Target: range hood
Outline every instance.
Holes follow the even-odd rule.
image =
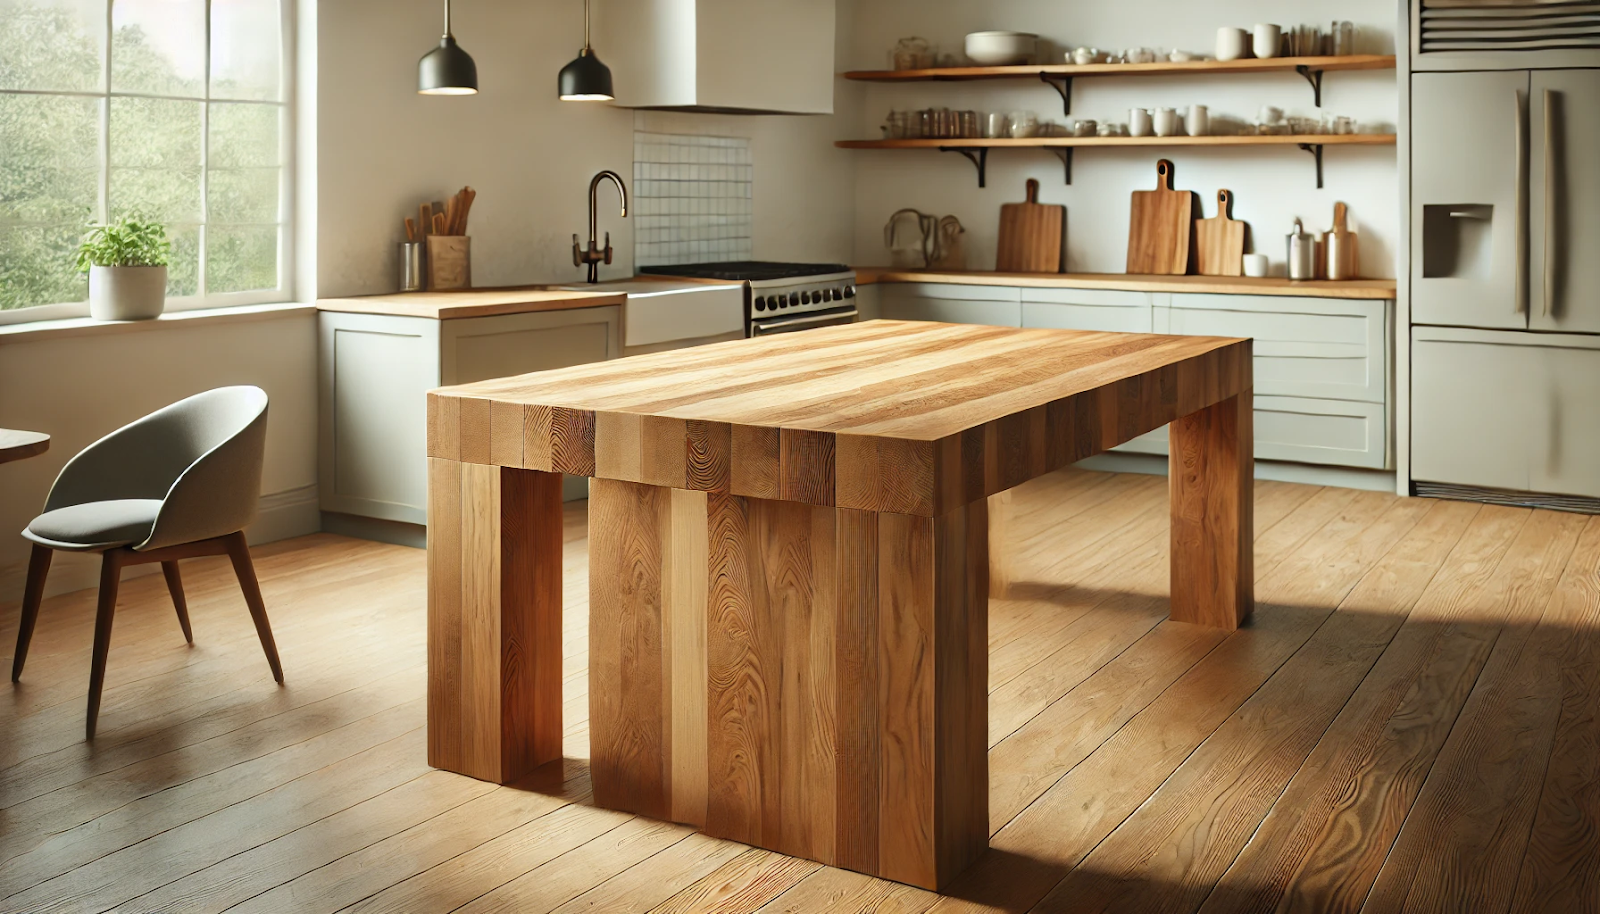
[[[597,0],[595,48],[614,75],[615,106],[743,114],[829,114],[833,112],[835,0]]]

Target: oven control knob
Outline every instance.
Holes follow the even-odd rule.
[[[856,287],[853,285],[845,285],[843,292],[845,298],[851,298],[855,296],[856,292]]]
[[[825,302],[832,300],[832,290],[826,288],[819,291],[818,296],[819,294],[820,301]]]
[[[789,305],[788,295],[781,293],[774,297],[774,298],[777,303],[776,307],[781,308],[787,308]]]
[[[754,308],[758,311],[765,311],[767,307],[766,298],[757,296],[754,300]]]
[[[820,297],[814,297],[812,293],[808,291],[801,293],[801,302],[804,304],[811,304],[814,300],[820,303]]]

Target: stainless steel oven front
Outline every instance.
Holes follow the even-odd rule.
[[[820,327],[841,325],[855,322],[859,316],[856,308],[851,305],[842,308],[813,312],[792,314],[752,319],[750,323],[750,336],[754,337],[812,329]]]

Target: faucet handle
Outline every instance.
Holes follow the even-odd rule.
[[[580,252],[581,250],[578,236],[575,232],[572,236],[572,257],[574,266],[583,266],[583,260]]]
[[[613,260],[613,249],[610,240],[610,235],[607,231],[605,234],[604,259],[604,263],[608,265],[612,264]]]

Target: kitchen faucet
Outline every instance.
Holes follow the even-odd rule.
[[[622,179],[615,171],[603,170],[595,175],[589,184],[589,234],[587,250],[581,247],[577,234],[573,234],[573,266],[587,265],[587,282],[593,284],[598,282],[598,265],[602,262],[609,265],[614,258],[608,230],[605,235],[605,244],[603,250],[597,246],[597,197],[598,187],[602,181],[608,179],[616,185],[621,201],[621,217],[627,217],[627,192]]]

